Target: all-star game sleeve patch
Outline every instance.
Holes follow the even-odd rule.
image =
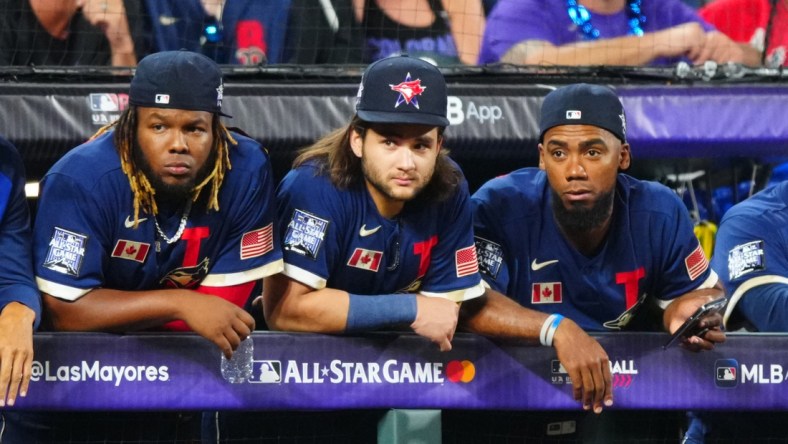
[[[734,280],[749,273],[762,270],[766,267],[765,263],[764,240],[758,240],[735,246],[728,252],[728,259],[729,279]]]
[[[475,244],[479,266],[479,271],[484,274],[496,279],[501,267],[503,259],[503,251],[501,246],[496,243],[477,236],[475,238]]]
[[[284,240],[284,250],[294,252],[303,255],[312,259],[316,259],[319,250],[324,241],[328,227],[329,221],[325,220],[299,209],[295,209],[288,225]]]
[[[81,267],[83,263],[86,249],[87,235],[66,230],[59,227],[55,227],[54,232],[49,242],[49,249],[43,264],[44,267],[57,272],[73,276],[78,276]]]

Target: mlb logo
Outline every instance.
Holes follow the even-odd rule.
[[[739,365],[736,359],[720,359],[715,361],[715,385],[720,388],[731,388],[736,386],[738,382],[738,371]]]
[[[548,282],[546,283],[536,283],[532,284],[532,298],[531,303],[534,304],[562,303],[562,282]]]
[[[252,375],[248,382],[253,383],[281,383],[281,362],[277,360],[252,360]]]
[[[561,360],[553,359],[555,360],[551,360],[551,373],[554,374],[568,374],[568,373],[563,365],[560,361]]]
[[[581,111],[577,110],[569,110],[567,111],[566,112],[566,119],[570,119],[574,120],[577,119],[581,119],[581,115],[582,115]]]
[[[169,104],[170,102],[170,96],[167,94],[156,94],[155,97],[155,103],[160,104]]]
[[[116,112],[121,111],[121,107],[118,95],[110,93],[91,93],[89,96],[91,112]]]

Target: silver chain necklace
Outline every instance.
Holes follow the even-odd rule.
[[[156,216],[153,217],[156,230],[160,239],[164,240],[168,245],[178,241],[181,237],[185,228],[190,212],[192,204],[191,199],[189,199],[184,209],[179,226],[175,234],[170,238],[164,233],[159,224]],[[156,239],[155,244],[156,253],[161,251],[159,239]]]

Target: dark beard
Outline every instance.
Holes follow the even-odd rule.
[[[198,171],[194,178],[190,179],[186,182],[179,184],[169,184],[164,182],[159,175],[154,172],[136,140],[134,140],[132,150],[132,160],[135,164],[146,177],[155,191],[156,191],[155,198],[160,209],[173,210],[180,208],[184,205],[184,202],[192,197],[192,192],[196,184],[201,183],[208,175],[212,169],[216,158],[215,151],[213,151],[204,164]]]
[[[561,228],[566,232],[588,232],[603,225],[611,214],[615,193],[615,189],[603,194],[602,194],[590,208],[585,208],[580,203],[575,204],[569,209],[565,208],[558,194],[552,189],[552,208],[555,219]]]

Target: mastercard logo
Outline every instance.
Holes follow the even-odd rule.
[[[456,383],[462,382],[467,383],[471,382],[475,377],[476,371],[474,364],[470,361],[466,360],[461,361],[457,360],[447,362],[446,371],[446,376],[449,381]]]

